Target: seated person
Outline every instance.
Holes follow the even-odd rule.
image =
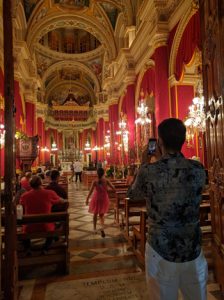
[[[30,182],[29,182],[32,175],[32,173],[30,172],[26,172],[24,177],[22,177],[20,182],[21,186],[21,188],[25,189],[27,191],[31,190]]]
[[[49,170],[47,170],[45,174],[45,183],[47,183],[51,181],[51,171]]]
[[[67,199],[68,197],[66,190],[61,186],[58,183],[60,176],[60,174],[58,170],[52,170],[51,173],[51,180],[50,184],[46,187],[46,189],[55,191],[55,192],[60,198]],[[60,204],[54,205],[53,204],[52,210],[53,212],[62,211],[66,211],[68,207],[68,203],[67,201]]]
[[[135,167],[129,167],[128,170],[128,174],[126,179],[126,183],[127,185],[131,185],[134,179],[135,169]]]
[[[63,202],[60,198],[54,191],[48,190],[42,188],[42,182],[40,177],[35,175],[30,181],[30,185],[32,189],[30,191],[23,194],[20,199],[20,204],[22,204],[24,210],[24,214],[47,214],[51,213],[52,206],[59,203]],[[55,231],[55,223],[41,223],[39,224],[28,224],[23,227],[24,232],[29,233],[47,231]],[[43,251],[47,251],[52,243],[52,237],[48,237],[43,247]],[[25,250],[30,251],[31,244],[30,240],[25,240],[24,243]]]

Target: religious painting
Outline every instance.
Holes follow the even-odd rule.
[[[109,19],[111,24],[113,28],[114,30],[115,28],[117,19],[119,12],[117,8],[111,4],[107,3],[101,3],[102,6]]]
[[[59,4],[71,6],[75,8],[77,7],[77,8],[81,7],[79,8],[85,7],[89,7],[89,2],[91,1],[87,0],[54,0],[55,5],[56,4]]]
[[[90,67],[97,77],[99,77],[101,75],[102,71],[102,65],[101,58],[97,58],[93,60],[87,62],[88,66]]]

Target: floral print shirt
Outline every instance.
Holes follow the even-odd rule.
[[[128,195],[133,201],[145,198],[147,207],[149,228],[148,229],[148,242],[157,253],[165,259],[171,262],[185,262],[193,260],[200,254],[201,248],[201,234],[199,220],[199,213],[202,191],[205,184],[205,171],[201,163],[197,161],[184,158],[181,152],[173,155],[169,154],[165,155],[158,161],[152,164],[146,164],[142,165],[134,183],[128,191]]]

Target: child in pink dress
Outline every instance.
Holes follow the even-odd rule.
[[[108,180],[104,178],[104,169],[100,167],[97,171],[98,176],[98,180],[97,180],[93,182],[90,190],[86,200],[86,205],[88,205],[89,204],[89,212],[94,214],[93,215],[93,222],[94,232],[96,233],[97,216],[99,215],[101,226],[101,236],[105,238],[104,225],[104,214],[108,212],[109,208],[109,199],[107,191],[108,185],[112,190],[116,191],[113,185]],[[94,193],[91,199],[90,204],[89,203],[89,199],[93,191],[94,191]]]

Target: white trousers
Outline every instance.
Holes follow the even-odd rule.
[[[207,263],[202,251],[200,254],[195,260],[189,262],[179,263],[170,262],[164,259],[146,242],[145,261],[145,267],[147,284],[149,296],[148,300],[176,300],[180,299],[189,300],[206,300],[207,296],[206,287],[208,274]],[[179,291],[181,291],[182,297],[178,297]]]

